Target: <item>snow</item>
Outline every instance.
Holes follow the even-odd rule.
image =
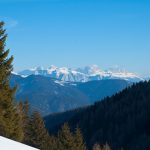
[[[50,74],[54,71],[57,70],[57,67],[53,65],[51,65],[47,70],[48,74]]]
[[[64,67],[60,67],[60,68],[53,65],[46,69],[42,68],[44,67],[39,67],[32,69],[25,70],[19,73],[18,74],[25,77],[32,74],[37,75],[41,75],[50,77],[55,78],[59,80],[71,82],[85,82],[95,80],[112,79],[121,79],[131,81],[135,81],[135,82],[143,80],[142,78],[141,78],[137,75],[136,74],[125,71],[125,69],[121,69],[117,66],[108,70],[105,71],[105,70],[100,69],[97,65],[87,66],[83,68],[79,68],[75,69]],[[63,85],[62,83],[58,83],[58,84]]]
[[[22,78],[27,78],[29,76],[25,75],[21,75]]]
[[[11,73],[15,75],[19,75],[19,74],[13,71]]]
[[[35,148],[33,148],[31,147],[18,142],[5,138],[0,136],[0,149],[3,150],[39,150]]]
[[[61,85],[59,86],[64,86],[64,82],[63,81],[59,81],[57,80],[53,82],[56,82],[54,83]]]

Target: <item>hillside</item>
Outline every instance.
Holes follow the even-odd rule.
[[[50,114],[48,113],[60,112],[71,109],[76,108],[82,106],[88,105],[89,104],[89,100],[88,97],[73,86],[72,86],[68,84],[61,85],[61,83],[57,82],[51,78],[48,77],[36,76],[33,75],[26,78],[21,78],[17,76],[13,76],[11,80],[11,86],[18,85],[18,89],[17,92],[16,97],[18,101],[23,100],[28,100],[30,105],[32,109],[40,111],[43,115]]]
[[[90,104],[92,104],[97,101],[102,99],[108,96],[111,96],[116,93],[122,90],[126,87],[127,87],[133,83],[129,82],[128,82],[124,80],[115,80],[111,79],[113,80],[108,80],[92,81],[84,83],[79,83],[77,86],[77,88],[81,91],[86,95],[88,96],[90,100]]]
[[[117,92],[122,90],[128,86],[130,85],[130,83],[124,80],[111,80],[93,81],[85,83],[79,83],[65,82],[48,77],[41,76],[37,75],[32,75],[25,78],[22,77],[17,75],[12,75],[11,80],[11,86],[13,86],[18,85],[16,97],[18,101],[23,100],[28,100],[32,108],[32,109],[40,111],[43,115],[48,115],[46,114],[61,112],[77,108],[82,106],[86,106],[92,104],[99,99],[101,99],[107,96],[110,96]],[[92,87],[91,89],[88,87]]]
[[[126,89],[110,98],[105,98],[103,101],[95,103],[94,105],[83,110],[82,109],[75,114],[70,118],[65,120],[64,122],[68,122],[72,129],[73,129],[78,125],[81,129],[84,135],[84,137],[89,148],[96,142],[100,144],[105,144],[106,142],[110,144],[113,149],[114,150],[122,147],[126,150],[146,150],[150,149],[150,117],[149,119],[150,113],[150,82],[142,82]],[[47,116],[45,119],[46,125],[50,132],[56,131],[63,122],[59,124],[52,128],[49,128],[50,120],[51,117]],[[63,118],[63,114],[58,114],[55,119],[61,115]]]

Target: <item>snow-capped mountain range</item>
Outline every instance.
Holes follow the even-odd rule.
[[[29,69],[18,72],[17,74],[23,76],[21,77],[26,77],[30,75],[41,75],[43,76],[55,78],[59,80],[70,82],[86,82],[95,80],[112,79],[122,79],[134,82],[137,82],[144,79],[133,73],[128,72],[124,70],[122,70],[118,68],[112,68],[108,70],[105,71],[100,69],[97,65],[87,66],[83,68],[79,68],[75,69],[64,67],[60,67],[60,68],[53,65],[46,69],[45,69],[42,67],[36,67],[32,69]]]

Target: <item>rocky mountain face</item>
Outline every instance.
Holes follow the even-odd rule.
[[[128,72],[122,69],[117,68],[110,68],[110,69],[105,71],[100,69],[97,65],[89,66],[87,66],[83,68],[79,68],[75,69],[71,68],[63,67],[60,68],[52,65],[52,66],[46,69],[45,69],[42,67],[38,67],[31,69],[29,69],[18,72],[18,75],[21,75],[22,77],[26,77],[30,75],[38,75],[55,78],[56,79],[64,81],[75,82],[85,82],[97,80],[112,79],[120,79],[129,81],[133,82],[137,82],[143,80],[142,78],[133,73]]]

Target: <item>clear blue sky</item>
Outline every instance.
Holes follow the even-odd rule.
[[[7,44],[15,58],[14,64],[15,70],[19,70],[35,66],[41,66],[47,67],[53,64],[58,66],[77,67],[93,64],[97,64],[103,69],[116,65],[118,65],[130,71],[145,75],[150,75],[150,0],[141,0],[0,0],[0,20],[6,21],[9,37]]]

